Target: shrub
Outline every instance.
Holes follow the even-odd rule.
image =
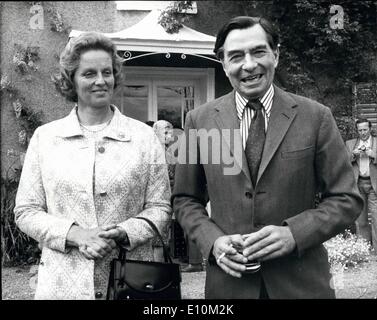
[[[21,129],[18,133],[18,142],[23,150],[19,151],[11,149],[7,151],[7,156],[17,158],[6,170],[5,174],[1,176],[1,251],[2,255],[1,259],[2,265],[7,264],[27,264],[34,263],[39,259],[40,253],[37,242],[21,232],[15,224],[13,211],[15,206],[15,200],[25,154],[30,139],[36,128],[42,125],[42,111],[34,111],[31,107],[27,106],[24,98],[6,75],[1,75],[1,94],[5,94],[9,101],[10,110],[14,115]],[[33,50],[28,47],[18,46],[16,55],[14,57],[14,61],[17,66],[20,59],[25,63],[25,65],[33,66],[34,61],[38,60],[38,49]]]
[[[335,119],[339,130],[344,141],[357,137],[357,133],[355,127],[355,119],[354,119],[350,116],[335,116]]]
[[[40,251],[36,241],[27,236],[19,230],[15,223],[13,210],[15,205],[15,201],[20,175],[20,169],[15,169],[14,173],[11,177],[8,171],[5,177],[1,177],[1,241],[2,261],[2,265],[10,265],[35,263],[39,259]]]
[[[324,244],[328,252],[328,256],[330,265],[332,269],[336,269],[340,267],[343,269],[347,269],[349,267],[354,267],[363,262],[367,262],[369,260],[371,247],[366,240],[353,234],[348,230],[343,233],[337,235],[326,242]]]

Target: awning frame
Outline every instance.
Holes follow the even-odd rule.
[[[144,54],[136,55],[138,56],[133,56],[131,51],[128,50],[123,53],[124,62],[125,62],[129,61],[148,56],[161,54],[165,54],[165,58],[170,60],[171,54],[170,52],[149,52]],[[185,54],[186,53],[181,53],[180,58],[183,60],[185,60],[187,56],[188,55],[197,57],[209,60],[213,62],[220,63],[221,65],[221,62],[217,59],[198,54],[189,53]]]

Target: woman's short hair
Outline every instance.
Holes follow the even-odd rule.
[[[267,39],[268,43],[272,50],[276,50],[279,45],[279,34],[277,30],[272,23],[268,20],[262,17],[237,16],[229,20],[218,32],[214,48],[214,52],[219,59],[223,60],[223,46],[228,35],[232,30],[239,29],[246,29],[255,25],[259,24],[263,28],[267,35]]]
[[[114,90],[122,83],[122,67],[123,59],[117,55],[117,50],[115,45],[111,39],[100,33],[94,32],[86,32],[75,38],[70,39],[70,40],[63,51],[60,56],[60,74],[54,78],[55,83],[62,95],[66,97],[70,101],[77,102],[78,98],[74,83],[74,76],[79,66],[81,54],[82,54],[90,50],[103,50],[109,53],[112,59],[114,80]]]

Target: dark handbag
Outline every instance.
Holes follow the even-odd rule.
[[[136,217],[147,222],[152,228],[160,240],[163,247],[164,262],[157,262],[134,260],[130,260],[126,259],[126,249],[120,248],[118,259],[112,259],[107,294],[107,300],[133,300],[137,299],[144,300],[148,300],[181,299],[181,291],[180,287],[181,277],[179,264],[173,263],[160,233],[155,225],[148,219],[141,217]]]

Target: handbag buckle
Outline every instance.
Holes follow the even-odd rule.
[[[146,283],[145,288],[152,291],[153,289],[154,291],[154,287],[153,284],[147,284]]]

